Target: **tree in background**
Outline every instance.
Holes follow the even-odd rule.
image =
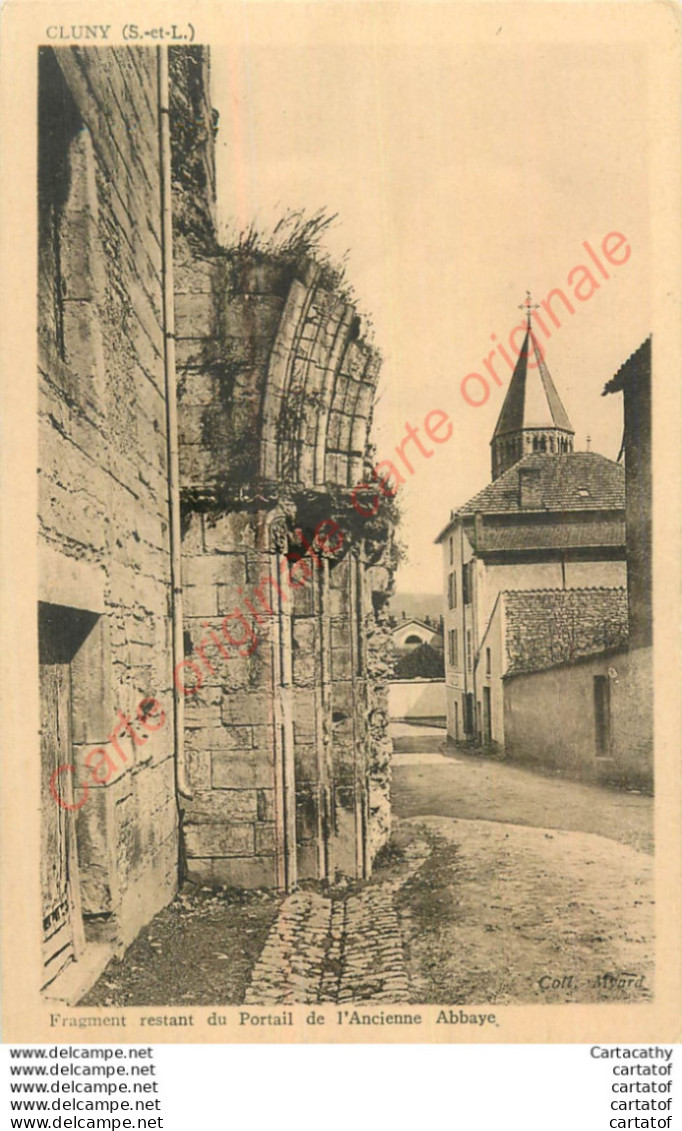
[[[441,679],[445,678],[444,653],[426,642],[398,658],[395,665],[394,678],[399,679]]]

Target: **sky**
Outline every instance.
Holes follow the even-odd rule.
[[[509,351],[509,333],[524,319],[518,308],[529,288],[537,302],[559,286],[573,303],[574,314],[555,306],[561,324],[544,343],[546,362],[576,432],[575,447],[617,458],[622,430],[621,398],[600,396],[604,384],[651,331],[649,240],[648,86],[646,48],[619,31],[619,19],[596,35],[579,29],[568,5],[536,29],[527,5],[480,5],[476,21],[467,17],[468,7],[448,4],[349,5],[323,5],[279,5],[279,18],[286,9],[286,28],[274,26],[269,5],[246,5],[225,45],[212,48],[212,100],[220,114],[217,144],[219,217],[225,240],[252,222],[268,231],[288,208],[339,213],[324,246],[339,258],[348,250],[347,274],[384,359],[373,428],[379,458],[389,459],[409,423],[421,430],[427,413],[440,408],[452,419],[453,435],[428,458],[415,458],[414,474],[400,491],[403,518],[400,535],[408,555],[397,576],[397,592],[440,592],[440,552],[433,542],[453,509],[490,482],[490,440],[512,371],[499,354],[493,365],[503,386],[492,383],[486,403],[474,408],[462,396],[462,382],[500,343]],[[630,257],[620,266],[608,265],[599,248],[611,231],[627,236]],[[580,263],[590,267],[598,284],[586,301],[577,301],[567,278]],[[609,271],[606,280],[583,247],[586,240]],[[466,386],[476,398],[481,385],[475,378]]]

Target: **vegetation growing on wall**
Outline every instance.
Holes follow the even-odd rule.
[[[173,186],[173,222],[175,235],[187,239],[190,244],[205,251],[217,251],[213,210],[215,191],[212,145],[218,122],[217,112],[206,101],[208,61],[205,47],[169,47],[171,146],[171,167]]]
[[[304,209],[287,209],[270,233],[252,223],[230,240],[227,254],[233,264],[237,278],[235,282],[238,287],[240,269],[255,262],[276,262],[290,267],[292,273],[306,260],[314,261],[320,270],[318,284],[326,290],[335,293],[342,301],[355,305],[355,294],[346,276],[348,251],[337,261],[324,246],[325,237],[337,222],[338,214],[329,213],[325,208],[321,208],[309,215]]]

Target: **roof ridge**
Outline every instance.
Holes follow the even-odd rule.
[[[581,586],[565,588],[556,587],[508,590],[504,591],[513,594],[529,594],[552,593],[571,594],[589,592],[627,592],[626,586]]]
[[[624,371],[637,355],[641,353],[648,347],[652,347],[652,332],[626,357],[615,373],[605,385],[602,391],[602,397],[612,392],[620,391],[621,387],[620,380]]]

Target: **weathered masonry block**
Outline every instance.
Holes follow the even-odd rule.
[[[299,879],[365,875],[388,830],[385,702],[368,659],[367,635],[379,639],[370,565],[385,559],[381,588],[391,588],[392,521],[382,514],[366,529],[350,501],[350,490],[363,478],[380,357],[362,336],[359,316],[315,259],[219,247],[201,224],[186,225],[193,208],[186,201],[181,205],[175,264],[180,460],[184,511],[183,574],[186,668],[201,685],[187,696],[185,715],[191,798],[182,807],[188,875],[204,882],[293,886]],[[185,153],[204,144],[204,133],[183,134]]]

